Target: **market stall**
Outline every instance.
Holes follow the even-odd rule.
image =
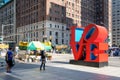
[[[22,50],[27,50],[28,42],[24,42],[20,41],[19,44],[19,49]]]
[[[27,47],[27,50],[44,50],[45,49],[44,44],[40,43],[42,42],[37,41],[33,41],[29,43]]]
[[[9,45],[7,44],[0,44],[0,56],[5,56],[8,48],[9,48]]]

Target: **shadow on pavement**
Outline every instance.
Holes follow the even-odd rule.
[[[15,69],[19,70],[20,68],[20,70],[25,69],[31,69],[38,68],[40,66],[38,65],[32,64],[20,63],[16,63],[14,67],[12,69],[14,70]],[[5,67],[1,68],[0,67],[0,72],[5,72],[5,70],[6,72]]]
[[[5,75],[0,75],[0,80],[22,80],[15,77],[9,76],[11,75],[7,75],[3,74]]]
[[[44,71],[39,71],[39,65],[37,64],[31,64],[19,63],[18,65],[17,63],[13,69],[13,76],[14,74],[16,75],[20,77],[21,77],[22,80],[24,80],[25,77],[25,79],[34,80],[120,80],[120,77],[117,77],[105,75],[93,73],[81,71],[73,70],[64,68],[56,67],[46,66],[46,70]],[[4,80],[8,80],[8,79],[10,77],[11,77],[11,79],[9,79],[9,80],[18,80],[20,79],[12,79],[12,78],[11,76],[6,75],[2,75],[0,71],[0,78],[2,78]],[[62,62],[58,62],[56,63],[60,63]]]
[[[52,63],[60,63],[65,64],[69,64],[69,62],[57,61],[52,61]]]
[[[13,68],[14,69],[29,69],[38,68],[40,66],[38,65],[32,64],[26,63],[28,64],[24,63],[20,63],[16,64]]]
[[[117,77],[105,75],[93,73],[81,71],[74,70],[63,68],[53,67],[49,67],[48,65],[47,72],[48,72],[53,75],[56,76],[54,75],[58,75],[55,77],[58,77],[58,79],[56,78],[55,80],[59,80],[59,78],[59,76],[61,80],[120,80],[120,77]]]

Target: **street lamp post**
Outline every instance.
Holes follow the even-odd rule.
[[[4,36],[4,27],[7,26],[13,25],[14,27],[14,24],[9,24],[3,25],[2,23],[2,42],[3,44]]]

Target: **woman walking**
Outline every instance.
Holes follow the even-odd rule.
[[[41,57],[40,62],[41,60],[40,70],[42,70],[42,67],[44,71],[45,69],[46,58],[45,51],[43,50],[41,50],[40,55],[41,53]]]

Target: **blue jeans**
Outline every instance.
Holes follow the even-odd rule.
[[[44,71],[45,69],[45,61],[42,61],[40,67],[40,71],[42,68],[42,66]]]

